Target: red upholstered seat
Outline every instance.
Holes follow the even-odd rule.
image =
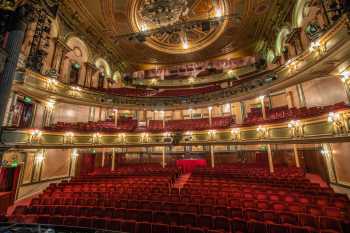
[[[169,233],[169,225],[163,224],[152,224],[152,233]]]
[[[150,223],[146,222],[137,222],[136,227],[136,233],[152,233],[152,225]]]
[[[248,221],[248,232],[251,233],[268,233],[267,229],[267,225],[263,222],[258,221],[254,221],[250,220],[252,221]]]
[[[189,213],[184,213],[182,216],[182,225],[195,226],[196,226],[196,215]]]
[[[289,233],[289,226],[278,224],[269,224],[268,227],[268,232],[271,233]]]
[[[223,230],[227,232],[230,230],[230,222],[228,218],[219,216],[214,219],[214,228],[218,230]]]
[[[81,217],[77,220],[77,224],[80,228],[81,227],[91,228],[92,226],[92,219],[87,217]]]
[[[125,221],[121,221],[121,226],[120,230],[123,232],[134,233],[135,231],[136,225],[136,221],[130,220],[123,220]]]
[[[184,226],[182,226],[170,225],[170,233],[187,233],[187,228]]]
[[[248,231],[247,227],[247,223],[246,221],[242,219],[239,219],[235,218],[237,219],[232,219],[231,222],[231,232],[234,233],[244,233]]]
[[[210,229],[213,227],[213,220],[211,215],[202,215],[198,216],[197,220],[197,224],[198,226],[203,228]]]

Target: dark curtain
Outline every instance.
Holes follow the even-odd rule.
[[[77,67],[74,65],[71,66],[70,79],[70,84],[78,84],[80,70],[81,69]]]
[[[85,175],[93,172],[95,168],[95,156],[92,154],[83,154],[81,155],[80,164],[80,171],[79,175]]]
[[[268,166],[268,156],[267,152],[257,152],[256,155],[256,163],[257,165]]]
[[[23,110],[21,116],[19,127],[22,128],[29,128],[31,125],[33,114],[33,105],[31,104],[24,104],[23,106]]]
[[[11,203],[14,201],[19,177],[21,168],[20,166],[16,167],[4,167],[0,168],[0,192],[11,192]]]
[[[99,75],[98,83],[98,87],[99,89],[103,89],[104,87],[104,78],[105,78],[104,74],[100,72]]]

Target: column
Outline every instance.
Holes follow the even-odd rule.
[[[288,108],[294,108],[294,104],[292,92],[291,91],[287,91],[286,93],[286,97],[288,106]]]
[[[2,73],[0,79],[0,126],[3,124],[5,115],[6,109],[10,95],[13,82],[15,76],[16,70],[21,48],[23,41],[26,27],[26,23],[24,22],[24,18],[25,12],[22,11],[25,9],[21,8],[17,9],[16,15],[16,19],[11,26],[13,26],[9,30],[7,43],[5,49],[8,54],[8,56]]]
[[[68,52],[72,50],[61,40],[62,39],[56,38],[55,48],[51,63],[51,68],[59,72],[63,59]]]
[[[302,84],[298,84],[296,85],[298,97],[300,105],[300,107],[305,107],[306,105],[305,97],[303,89]]]
[[[272,156],[271,145],[269,144],[267,145],[268,153],[268,157],[269,167],[270,173],[274,173],[273,157]]]
[[[322,144],[322,149],[321,153],[324,157],[326,164],[328,172],[329,179],[331,183],[337,183],[337,179],[335,171],[333,157],[333,153],[332,149],[331,144],[327,143],[323,143],[325,144]]]
[[[162,167],[165,168],[165,146],[163,146],[162,151]]]
[[[214,146],[212,145],[210,145],[210,149],[211,159],[211,167],[214,168],[215,166],[215,161]]]
[[[164,111],[160,111],[160,115],[162,119],[162,124],[164,130],[165,127],[165,112]]]
[[[297,145],[295,144],[293,144],[294,155],[295,159],[295,163],[297,168],[300,168],[300,165],[298,152]]]
[[[211,128],[212,124],[212,107],[210,107],[212,106],[208,107],[209,119],[209,125]]]
[[[113,172],[115,169],[115,148],[112,148],[112,156],[111,171]]]
[[[118,109],[114,109],[114,116],[115,120],[114,118],[115,127],[119,126],[118,125]]]
[[[10,95],[10,99],[11,99],[9,102],[6,110],[7,116],[5,116],[6,122],[4,122],[6,126],[12,126],[12,121],[14,113],[14,107],[16,106],[17,102],[18,95],[16,93],[12,92]]]
[[[86,71],[84,79],[84,87],[91,87],[93,86],[92,79],[93,74],[96,72],[97,68],[95,65],[89,62],[87,62],[83,65],[85,65]]]
[[[105,164],[105,151],[106,150],[102,149],[102,158],[101,167],[104,168]]]
[[[73,51],[63,43],[60,43],[62,48],[61,47],[62,51],[61,53],[60,60],[59,59],[58,63],[55,68],[56,69],[58,70],[58,75],[59,73],[60,80],[66,82],[66,80],[64,78],[63,73],[64,59],[65,59],[67,54],[71,51]]]
[[[263,118],[265,121],[266,117],[265,104],[264,98],[265,100],[265,96],[259,96],[259,99],[261,103],[262,109]]]
[[[246,115],[245,103],[242,101],[240,103],[240,111],[242,123],[244,122]]]

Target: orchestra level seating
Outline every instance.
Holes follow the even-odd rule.
[[[38,198],[33,198],[29,206],[18,206],[10,217],[11,221],[18,222],[76,226],[136,233],[146,232],[153,233],[207,233],[229,232],[274,233],[349,232],[349,217],[350,203],[347,196],[335,193],[331,188],[323,188],[306,179],[302,170],[294,168],[276,168],[276,173],[272,176],[266,168],[258,166],[234,165],[230,166],[220,166],[214,169],[202,168],[194,171],[182,189],[173,188],[173,179],[179,175],[179,171],[175,168],[123,168],[114,172],[101,172],[74,178],[70,181],[57,184],[51,184]]]

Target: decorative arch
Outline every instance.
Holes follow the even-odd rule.
[[[68,37],[66,41],[66,45],[72,50],[66,54],[63,66],[64,77],[63,81],[73,85],[84,85],[84,81],[86,77],[86,67],[85,65],[89,58],[89,50],[87,46],[83,40],[76,36],[72,35],[73,36]]]
[[[108,63],[105,59],[101,58],[97,58],[95,62],[95,66],[98,68],[103,67],[106,73],[107,78],[108,77],[111,77],[112,76],[111,73],[111,69]]]
[[[90,56],[89,50],[87,45],[86,45],[84,41],[83,41],[79,38],[75,36],[71,36],[73,37],[69,37],[66,42],[67,46],[72,49],[72,51],[73,53],[75,49],[79,49],[81,51],[81,55],[80,56],[82,61],[87,62]],[[78,53],[77,55],[76,53],[75,56],[79,57]]]
[[[266,60],[268,64],[272,64],[275,58],[275,54],[273,50],[271,49],[270,48],[267,52],[266,56]]]
[[[289,27],[286,26],[282,28],[281,29],[277,35],[276,41],[275,44],[275,52],[276,56],[278,56],[282,55],[285,44],[285,42],[288,36],[291,32],[291,29],[290,31]]]
[[[297,1],[293,10],[292,23],[292,27],[294,28],[298,28],[302,26],[304,17],[305,17],[305,6],[308,6],[306,5],[311,3],[311,1],[309,0],[297,0]]]
[[[123,85],[122,79],[122,75],[119,71],[115,71],[113,74],[112,78],[115,83],[117,87],[122,87]]]

